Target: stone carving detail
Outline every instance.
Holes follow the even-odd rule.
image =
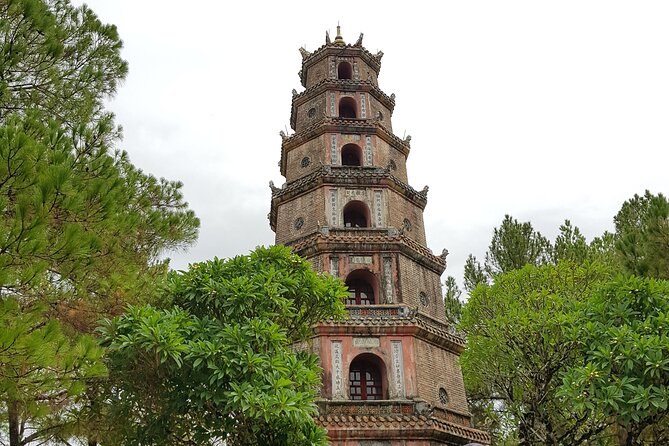
[[[307,115],[310,118],[314,118],[316,115],[316,109],[313,107],[308,110]]]
[[[359,80],[360,78],[359,73],[359,69],[356,61],[353,64],[353,76],[354,80]]]
[[[342,356],[342,341],[332,341],[331,346],[332,378],[332,396],[333,400],[341,400],[346,399],[344,392],[344,388]]]
[[[331,164],[333,165],[337,165],[338,163],[337,143],[337,139],[336,135],[332,135],[331,138],[331,148],[330,146]]]
[[[335,94],[336,93],[332,92],[330,94],[330,116],[332,117],[336,117],[335,110]]]
[[[419,299],[421,304],[426,307],[429,305],[429,300],[427,295],[425,292],[421,291],[419,294]]]
[[[374,192],[374,203],[375,225],[378,229],[379,228],[383,227],[383,210],[382,195],[382,191],[378,190]]]
[[[404,142],[407,144],[409,144],[412,138],[411,135],[406,135],[405,139],[404,137]]]
[[[366,136],[365,141],[365,165],[368,166],[372,166],[372,140],[371,136]]]
[[[403,367],[403,360],[402,341],[391,341],[392,369],[392,377],[394,386],[394,395],[390,395],[391,397],[400,398],[405,397]]]
[[[303,217],[299,217],[295,220],[294,224],[294,228],[297,230],[299,230],[303,227],[304,223],[304,219]]]
[[[364,34],[362,33],[360,33],[359,37],[354,45],[355,46],[362,46],[363,38]]]
[[[301,167],[308,167],[310,165],[311,161],[309,157],[304,157],[301,161]]]
[[[395,171],[397,168],[396,162],[395,161],[391,159],[388,164],[388,169],[391,171]]]
[[[391,93],[390,98],[392,102],[395,102],[396,95],[394,94],[396,93]]]
[[[393,290],[392,269],[392,257],[383,257],[383,275],[384,281],[385,303],[390,304],[394,302]]]
[[[300,47],[299,50],[301,54],[303,60],[307,59],[307,58],[312,54],[303,47]]]
[[[336,63],[334,59],[330,59],[329,62],[329,76],[331,79],[335,79],[337,78],[336,67]]]
[[[372,256],[350,256],[349,258],[349,262],[351,263],[366,264],[370,264],[370,266],[373,262],[373,260]]]
[[[295,90],[297,89],[292,89],[292,96],[294,97],[298,95],[297,91]]]
[[[380,345],[380,339],[377,337],[353,337],[353,346],[360,348],[378,348]]]
[[[275,186],[273,181],[270,181],[269,184],[269,186],[272,192],[272,194],[274,194],[280,191],[281,191],[281,189],[276,187]]]
[[[449,255],[449,251],[445,248],[444,248],[439,256],[445,263],[448,255]]]
[[[360,96],[361,114],[361,118],[366,118],[366,98],[364,93],[361,93]]]
[[[336,188],[330,190],[330,196],[331,218],[331,227],[338,227],[338,212],[337,199],[338,191]]]
[[[282,129],[279,133],[282,139],[282,140],[286,140],[288,137],[286,133],[285,133]]]
[[[338,266],[339,258],[336,256],[331,256],[330,259],[330,274],[335,277],[339,277],[339,270]]]
[[[329,35],[329,31],[326,31],[326,36],[325,41],[326,39],[326,45],[329,44],[331,44],[331,40]]]

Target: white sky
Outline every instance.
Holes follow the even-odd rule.
[[[362,31],[366,49],[385,51],[379,82],[383,91],[397,95],[393,124],[396,135],[412,134],[412,150],[408,162],[409,182],[416,190],[430,185],[425,221],[429,247],[437,254],[445,247],[450,250],[448,273],[461,281],[464,261],[469,252],[483,258],[493,230],[507,212],[553,238],[563,220],[568,217],[589,239],[613,228],[612,219],[624,200],[647,189],[666,194],[669,136],[669,1],[492,1],[430,2],[363,1],[355,2],[282,1],[264,2],[95,0],[86,2],[104,22],[116,24],[125,44],[123,55],[130,63],[129,76],[110,106],[126,131],[122,145],[136,165],[155,175],[183,181],[185,197],[202,221],[199,243],[185,253],[171,253],[173,267],[183,269],[190,262],[245,253],[258,245],[274,243],[266,216],[270,205],[269,180],[283,184],[277,165],[280,155],[279,131],[289,126],[292,88],[302,91],[297,74],[301,64],[300,45],[312,52],[323,44],[326,29],[333,35],[339,20],[345,41],[354,42]]]

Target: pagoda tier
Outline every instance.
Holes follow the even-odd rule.
[[[409,185],[405,162],[410,152],[410,137],[402,139],[393,134],[391,118],[395,105],[395,95],[386,95],[378,86],[382,52],[372,54],[362,46],[362,35],[354,45],[346,44],[338,31],[337,37],[312,53],[300,48],[303,60],[300,77],[304,92],[293,91],[291,118],[292,135],[282,134],[280,169],[287,182],[279,188],[270,183],[272,191],[270,226],[276,233],[276,242],[292,247],[294,251],[310,260],[316,270],[341,278],[349,288],[347,321],[323,321],[315,327],[314,337],[297,347],[318,354],[324,373],[317,422],[326,428],[333,446],[415,446],[462,445],[473,442],[489,444],[489,435],[472,427],[458,358],[464,348],[464,342],[446,322],[440,279],[446,267],[446,250],[439,256],[426,247],[423,212],[427,204],[427,186],[419,191]]]

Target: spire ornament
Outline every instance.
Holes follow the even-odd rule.
[[[344,39],[343,41],[343,37],[341,35],[340,26],[338,23],[337,28],[337,35],[334,42],[335,45],[344,46],[346,45]]]

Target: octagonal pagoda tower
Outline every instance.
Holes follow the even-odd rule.
[[[302,68],[299,74],[304,92],[293,91],[290,137],[282,132],[280,169],[287,182],[280,188],[272,187],[270,222],[278,243],[287,245],[313,263],[315,269],[342,278],[351,292],[346,303],[350,318],[343,322],[321,322],[316,328],[315,335],[305,347],[319,355],[324,372],[318,422],[326,428],[333,445],[352,446],[408,446],[461,445],[472,442],[489,443],[488,434],[472,428],[458,358],[464,347],[464,340],[453,333],[445,318],[440,278],[445,268],[445,254],[435,256],[426,246],[423,211],[427,203],[427,186],[420,192],[408,185],[406,161],[410,151],[410,138],[401,139],[393,134],[391,120],[396,96],[383,93],[377,82],[383,53],[372,54],[362,46],[362,34],[355,44],[346,44],[337,29],[337,37],[311,54],[301,47]]]

